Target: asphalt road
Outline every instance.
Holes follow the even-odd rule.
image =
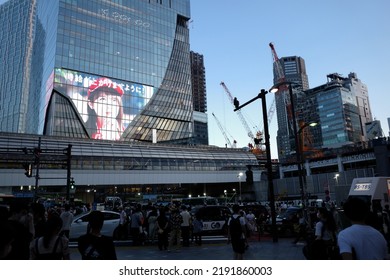
[[[182,247],[178,250],[166,251],[160,251],[156,245],[133,246],[127,242],[117,243],[116,248],[117,256],[119,260],[233,260],[233,253],[231,245],[227,243],[226,237],[211,237],[214,239],[205,239],[203,245],[199,246],[192,244],[188,247]],[[273,242],[272,237],[262,237],[260,241],[256,238],[249,239],[249,247],[244,255],[244,259],[249,260],[303,260],[305,259],[302,253],[303,243],[293,244],[293,238],[279,238],[277,242]],[[75,246],[71,250],[71,260],[81,260],[80,254]]]

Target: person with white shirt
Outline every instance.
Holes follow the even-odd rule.
[[[382,233],[365,223],[365,221],[369,213],[369,205],[361,199],[356,197],[350,197],[344,205],[344,213],[351,221],[352,225],[349,227],[341,231],[338,236],[338,245],[342,259],[347,260],[357,259],[358,260],[381,260],[388,259],[387,243]]]
[[[128,229],[127,231],[128,225],[128,219],[126,211],[123,208],[123,206],[119,206],[120,219],[119,224],[119,240],[127,240],[128,234]]]
[[[184,205],[182,205],[180,214],[183,218],[183,222],[181,224],[181,231],[183,242],[183,247],[189,247],[190,234],[191,216],[187,209],[188,208]]]
[[[61,235],[63,235],[69,238],[69,234],[71,226],[74,216],[70,210],[70,206],[69,204],[65,204],[64,208],[64,212],[61,213],[60,218],[62,219],[63,225],[62,223]]]

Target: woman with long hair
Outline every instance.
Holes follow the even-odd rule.
[[[88,93],[88,119],[86,123],[86,126],[90,133],[93,139],[119,140],[124,130],[123,119],[123,111],[122,96],[124,92],[121,86],[107,78],[102,77],[93,82],[89,88]]]
[[[336,223],[333,216],[331,212],[324,207],[322,207],[317,209],[317,215],[318,221],[315,226],[315,239],[313,243],[312,254],[312,258],[320,260],[329,259],[330,257],[330,251],[333,246],[337,244],[336,235],[336,229],[337,231]]]

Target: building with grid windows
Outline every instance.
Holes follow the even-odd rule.
[[[193,96],[194,116],[194,143],[197,144],[208,145],[208,127],[206,111],[207,111],[206,86],[205,68],[204,63],[204,58],[201,54],[191,51],[190,55],[191,59],[191,67],[192,89]]]
[[[316,136],[314,141],[310,141],[318,148],[327,149],[340,148],[343,146],[356,144],[368,140],[366,128],[366,123],[372,122],[372,117],[368,95],[367,86],[358,79],[356,73],[350,73],[347,78],[343,77],[339,74],[334,73],[327,75],[327,83],[318,87],[305,91],[305,97],[298,102],[302,105],[299,108],[301,121],[308,122],[308,119],[303,119],[305,116],[312,115],[313,119],[321,124],[313,128],[308,128]],[[313,100],[310,104],[306,100]]]
[[[239,183],[237,175],[245,171],[248,165],[254,166],[255,182],[260,180],[260,171],[254,155],[241,149],[225,149],[198,145],[208,143],[206,105],[205,72],[202,55],[190,52],[188,22],[190,18],[190,0],[9,0],[0,6],[0,55],[2,63],[0,67],[1,106],[0,115],[0,140],[3,144],[0,153],[0,190],[23,196],[35,193],[51,196],[64,196],[73,181],[76,185],[75,197],[91,199],[91,191],[100,196],[120,194],[128,198],[137,194],[190,195],[223,195],[224,188],[231,192]],[[243,196],[252,192],[243,181]],[[71,157],[64,155],[71,151]],[[25,177],[23,168],[27,169]]]
[[[277,137],[278,157],[280,162],[286,161],[295,149],[293,129],[292,125],[291,106],[288,87],[281,87],[279,91],[275,95],[275,105],[276,109],[278,126]],[[291,56],[289,57],[283,57],[273,64],[274,76],[274,84],[279,83],[281,78],[279,72],[281,71],[284,78],[282,79],[286,82],[293,83],[300,85],[299,89],[294,88],[294,98],[296,98],[305,90],[309,88],[309,84],[306,69],[305,62],[303,58],[295,56]]]
[[[188,21],[190,17],[190,0],[161,0],[113,1],[93,0],[89,1],[73,0],[10,0],[0,6],[0,19],[3,30],[0,36],[0,55],[4,62],[0,67],[0,85],[3,90],[0,97],[3,104],[11,104],[0,111],[0,131],[49,135],[65,137],[122,141],[169,142],[187,144],[193,136],[193,111]],[[105,88],[105,97],[100,95]]]

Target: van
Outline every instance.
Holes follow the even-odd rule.
[[[227,220],[231,217],[232,213],[229,207],[225,206],[209,205],[211,206],[204,206],[192,208],[191,213],[192,216],[196,216],[203,221],[203,229],[202,234],[211,235],[227,234]]]
[[[123,206],[121,198],[117,196],[107,196],[105,199],[105,203],[104,203],[106,211],[107,210],[116,210],[121,206]]]
[[[353,179],[350,189],[349,193],[349,197],[353,196],[358,197],[367,202],[371,206],[371,210],[378,209],[379,206],[383,209],[386,204],[389,204],[390,179],[390,177],[367,177],[363,178],[357,178]]]

